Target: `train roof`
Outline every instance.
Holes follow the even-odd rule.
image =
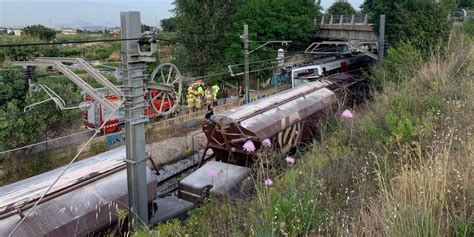
[[[96,155],[88,159],[74,163],[37,207],[19,227],[12,236],[85,236],[108,225],[117,219],[117,213],[119,209],[127,209],[128,203],[127,174],[123,160],[125,156],[125,146]],[[56,169],[0,188],[0,204],[2,208],[0,212],[0,236],[8,236],[13,229],[19,222],[22,216],[29,211],[33,203],[38,199],[57,177],[64,167]],[[156,195],[156,178],[147,165],[146,170],[147,187],[148,191],[147,201],[151,201]]]
[[[325,88],[328,84],[324,82],[317,81],[306,84],[302,86],[293,88],[270,96],[260,100],[235,108],[214,116],[213,119],[219,123],[238,123],[242,127],[250,131],[261,139],[263,139],[271,137],[283,129],[291,125],[291,120],[303,120],[307,117],[324,108],[335,101],[336,97],[334,93],[330,90]]]
[[[20,207],[29,202],[39,198],[55,180],[65,167],[62,167],[28,178],[24,180],[0,187],[0,213],[19,207]],[[88,159],[73,163],[69,169],[49,192],[50,193],[54,193],[54,192],[110,170],[124,165],[123,159],[125,158],[125,146],[123,146],[94,156]]]

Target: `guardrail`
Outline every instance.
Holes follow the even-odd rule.
[[[364,15],[323,15],[321,19],[320,20],[316,19],[316,24],[321,25],[337,25],[335,24],[344,25],[368,25],[368,15],[366,14]]]

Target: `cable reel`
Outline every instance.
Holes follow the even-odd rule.
[[[154,69],[146,86],[147,88],[146,98],[150,106],[157,115],[165,116],[175,112],[179,106],[181,97],[182,89],[182,82],[183,82],[181,74],[178,68],[174,64],[170,63],[162,63]]]

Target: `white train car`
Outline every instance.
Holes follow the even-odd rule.
[[[359,55],[355,56],[340,58],[336,58],[332,57],[328,59],[322,61],[316,62],[312,65],[310,65],[292,69],[291,74],[292,87],[296,87],[303,84],[311,81],[316,80],[325,76],[342,72],[346,72],[351,70],[355,70],[359,68],[369,60],[368,56],[364,55]]]

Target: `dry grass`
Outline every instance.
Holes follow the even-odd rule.
[[[394,155],[383,153],[374,154],[379,191],[367,204],[362,206],[349,223],[336,223],[338,233],[357,236],[472,236],[474,232],[474,157],[472,151],[473,140],[472,136],[474,112],[474,104],[471,98],[474,94],[473,65],[474,46],[464,38],[452,37],[445,56],[435,56],[419,70],[418,74],[406,84],[412,92],[421,97],[428,94],[445,105],[429,116],[431,126],[429,130],[421,136],[412,140],[408,146],[397,141],[395,148],[390,149]],[[387,162],[397,169],[392,175],[385,175]],[[398,162],[388,162],[387,159],[396,159]],[[389,91],[384,94],[389,96],[394,91]]]

